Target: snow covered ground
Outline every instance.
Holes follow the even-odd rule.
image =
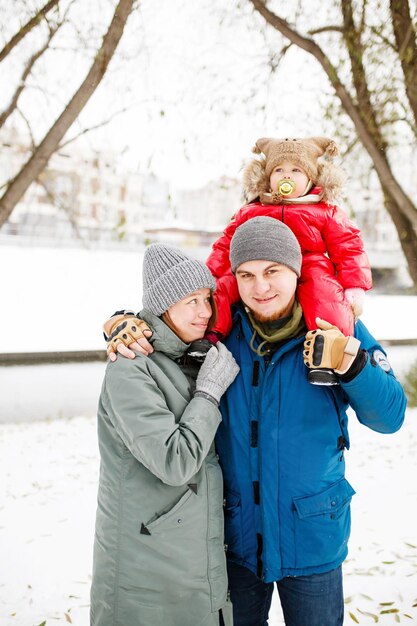
[[[0,505],[0,625],[5,626],[33,626],[71,623],[77,626],[88,626],[88,612],[94,520],[98,470],[98,456],[94,418],[81,416],[69,419],[0,425],[0,470],[3,486]],[[417,616],[417,410],[409,410],[404,428],[394,435],[381,435],[370,431],[351,419],[351,449],[347,454],[348,478],[357,492],[352,501],[353,527],[349,557],[345,565],[346,624],[381,624],[408,623]],[[278,602],[275,597],[270,626],[283,624]]]

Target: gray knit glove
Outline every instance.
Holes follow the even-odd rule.
[[[221,342],[217,342],[208,352],[197,377],[195,395],[207,397],[218,404],[223,394],[234,380],[240,369],[231,353]]]

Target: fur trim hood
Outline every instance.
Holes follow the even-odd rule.
[[[292,200],[281,197],[276,193],[271,193],[266,164],[267,160],[264,155],[260,155],[260,157],[253,160],[246,165],[243,172],[243,195],[245,202],[252,202],[259,197],[263,203],[276,204],[299,202],[306,198],[306,195]],[[334,204],[340,196],[347,177],[341,167],[332,162],[331,157],[338,153],[336,147],[332,154],[326,154],[317,160],[317,178],[312,181],[313,185],[320,188],[318,200],[330,204]]]

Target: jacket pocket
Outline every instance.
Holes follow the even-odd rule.
[[[189,489],[186,492],[170,510],[163,513],[156,518],[144,525],[150,534],[154,531],[159,530],[161,526],[169,525],[171,527],[179,527],[184,521],[180,515],[182,509],[190,498],[196,498],[195,493]]]
[[[330,563],[344,558],[346,553],[348,539],[350,534],[350,504],[352,496],[355,492],[347,480],[343,478],[318,494],[294,498],[293,503],[295,546],[295,568],[302,568]]]
[[[239,555],[243,555],[242,527],[241,510],[241,498],[238,493],[231,491],[227,491],[225,495],[225,506],[224,510],[225,520],[225,542],[227,546],[227,550],[230,554]]]

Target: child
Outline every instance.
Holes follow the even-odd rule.
[[[361,314],[364,292],[372,287],[371,271],[359,231],[340,208],[333,203],[340,191],[345,177],[340,168],[331,159],[339,153],[333,140],[321,136],[303,139],[278,139],[262,138],[257,141],[252,152],[264,155],[248,164],[243,173],[244,196],[248,203],[237,212],[225,230],[223,236],[214,243],[207,265],[217,280],[216,300],[218,313],[217,321],[208,337],[215,340],[216,336],[222,338],[230,332],[232,319],[229,305],[239,300],[236,281],[230,269],[229,253],[230,241],[237,227],[247,220],[260,215],[272,217],[287,224],[295,234],[301,246],[303,257],[302,269],[298,289],[298,296],[308,330],[317,329],[316,316],[336,325],[345,335],[352,335],[355,318]]]

